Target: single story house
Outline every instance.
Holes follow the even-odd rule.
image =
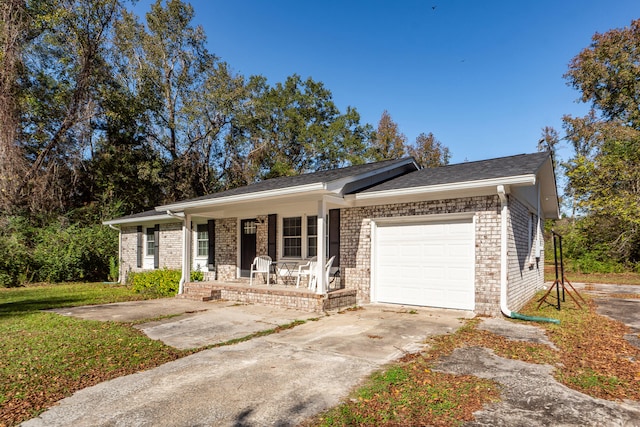
[[[205,283],[223,286],[248,276],[253,259],[258,255],[268,255],[276,262],[300,263],[314,256],[318,259],[317,272],[321,273],[327,259],[335,256],[333,266],[339,268],[339,282],[345,304],[374,302],[471,310],[479,314],[497,315],[521,308],[543,285],[544,264],[542,223],[544,219],[559,217],[559,205],[551,154],[544,152],[455,164],[434,168],[422,168],[411,158],[385,161],[268,180],[233,189],[157,207],[153,210],[110,220],[104,223],[120,230],[120,279],[125,280],[127,273],[166,267],[182,269],[180,293],[187,292],[191,270],[204,271]],[[331,294],[324,274],[318,274],[318,284],[311,296],[322,299]],[[263,285],[249,287],[247,282],[243,291],[234,295],[256,292],[278,293]],[[284,301],[297,294],[283,292]]]

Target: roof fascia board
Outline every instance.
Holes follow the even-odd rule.
[[[180,221],[173,216],[166,214],[159,214],[157,215],[142,217],[131,218],[119,219],[115,219],[101,222],[104,225],[115,225],[128,224],[143,223],[163,221],[169,220]]]
[[[354,204],[354,200],[348,200],[344,198],[336,196],[330,195],[325,195],[324,197],[323,195],[323,200],[329,204],[340,205],[338,206],[347,207],[352,207]]]
[[[436,201],[446,199],[455,199],[467,197],[478,197],[495,195],[495,188],[487,187],[483,187],[479,188],[451,191],[444,193],[440,192],[422,193],[418,193],[402,196],[388,196],[374,198],[354,200],[354,207],[363,207],[381,204],[409,203],[427,201]]]
[[[169,211],[180,211],[191,208],[205,207],[223,205],[230,203],[247,202],[254,201],[261,199],[277,198],[290,195],[294,195],[302,193],[317,192],[326,190],[325,184],[321,182],[291,187],[249,193],[216,198],[205,199],[196,201],[189,201],[160,206],[155,208],[158,212]]]
[[[532,174],[518,176],[472,181],[461,182],[427,186],[413,187],[402,189],[395,189],[375,192],[359,193],[355,195],[356,200],[363,200],[379,198],[407,196],[420,194],[477,189],[484,187],[494,187],[498,185],[536,185],[536,176]]]

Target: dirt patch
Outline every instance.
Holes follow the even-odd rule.
[[[549,365],[539,365],[498,357],[490,350],[478,347],[457,348],[450,356],[441,359],[436,365],[438,371],[462,375],[470,375],[493,380],[502,385],[501,401],[475,413],[475,420],[464,425],[469,426],[512,426],[516,425],[539,426],[561,425],[568,426],[602,426],[606,425],[635,426],[640,424],[640,406],[637,402],[629,403],[619,403],[593,398],[558,383],[553,377],[553,367]]]

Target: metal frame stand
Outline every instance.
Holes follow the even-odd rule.
[[[555,280],[553,284],[539,301],[537,309],[540,309],[541,305],[545,302],[550,305],[555,305],[557,310],[561,310],[561,301],[565,303],[565,292],[574,301],[578,308],[582,309],[582,307],[578,301],[573,295],[574,292],[583,304],[587,304],[582,297],[572,285],[569,280],[565,278],[564,271],[562,249],[562,236],[553,231],[552,229],[554,253],[555,275]],[[556,289],[556,304],[552,304],[546,301],[547,297],[550,295],[554,288]],[[561,287],[562,289],[562,297],[561,299],[560,292]],[[559,263],[558,260],[558,248],[559,250]],[[566,286],[567,284],[571,291]]]

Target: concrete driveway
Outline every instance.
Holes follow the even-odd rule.
[[[371,372],[408,352],[420,351],[427,336],[454,332],[471,313],[461,311],[428,309],[408,309],[396,306],[368,306],[363,309],[333,314],[279,333],[233,345],[206,350],[148,371],[115,379],[80,391],[23,425],[28,426],[231,426],[295,425],[319,412],[335,405]],[[250,331],[263,330],[286,320],[310,316],[306,313],[248,305],[207,303],[185,311],[184,315],[139,326],[146,332],[164,341],[190,346],[194,343],[190,330],[194,325],[215,340],[224,341],[238,331],[245,336]],[[92,318],[112,318],[118,310],[108,313],[113,307],[64,310],[64,314]],[[120,304],[120,320],[124,319],[123,312],[134,313],[139,303]],[[217,336],[216,320],[227,322],[228,336]],[[178,308],[162,307],[167,315]],[[186,341],[180,338],[181,333],[188,335]],[[267,310],[276,310],[270,316]]]
[[[338,403],[370,373],[407,352],[419,351],[426,336],[453,332],[470,313],[464,312],[371,305],[359,310],[322,317],[286,331],[234,345],[203,351],[149,371],[119,378],[78,392],[23,426],[235,426],[294,425]],[[468,426],[640,426],[640,404],[636,402],[614,402],[592,398],[555,382],[552,366],[531,364],[502,358],[483,347],[458,348],[449,356],[438,361],[436,369],[443,372],[472,375],[492,379],[502,385],[502,401],[479,410]],[[236,334],[240,336],[313,315],[252,305],[239,306],[229,303],[194,303],[176,300],[156,301],[64,310],[63,314],[106,320],[132,320],[164,314],[185,313],[179,316],[139,325],[146,333],[171,345],[187,348],[222,341]],[[613,285],[582,286],[574,283],[580,292],[591,292],[603,298],[597,300],[599,312],[626,323],[634,332],[627,337],[633,343],[640,329],[640,287],[617,287]],[[480,327],[513,340],[523,340],[553,345],[535,323],[515,322],[500,318],[484,318]]]

